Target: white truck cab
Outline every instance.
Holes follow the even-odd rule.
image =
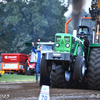
[[[41,56],[43,53],[52,52],[54,51],[54,42],[36,42],[37,46],[37,50],[39,50],[39,46],[41,45],[42,47]]]

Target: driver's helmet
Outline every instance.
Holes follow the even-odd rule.
[[[80,39],[84,39],[85,37],[85,31],[82,30],[80,33]]]

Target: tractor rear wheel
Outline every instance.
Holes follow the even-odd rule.
[[[91,48],[90,57],[89,55],[88,69],[88,84],[90,89],[100,90],[100,48],[93,48],[92,50]]]

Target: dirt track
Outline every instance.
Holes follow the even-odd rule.
[[[17,82],[16,83],[14,82],[12,83],[0,83],[0,100],[38,100],[38,99],[40,92],[41,87],[40,87],[38,83],[32,82],[23,82],[25,83]],[[91,90],[85,89],[59,89],[50,87],[50,100],[98,100],[96,99],[100,100],[100,91]]]

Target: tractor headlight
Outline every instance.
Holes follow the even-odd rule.
[[[61,45],[58,43],[56,43],[56,47],[59,47]]]
[[[66,47],[69,48],[70,46],[70,44],[66,44]]]

